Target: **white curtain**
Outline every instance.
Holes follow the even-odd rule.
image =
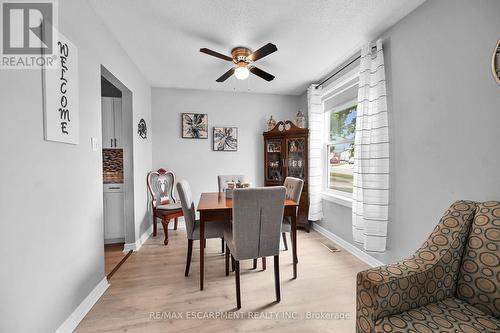
[[[310,200],[308,219],[312,221],[317,221],[323,219],[322,204],[322,194],[323,184],[322,186],[323,175],[322,171],[323,167],[322,157],[323,143],[323,116],[322,93],[322,88],[311,85],[308,89],[307,93],[308,103],[308,119],[310,135],[309,136],[309,177],[308,181],[309,191],[309,202]]]
[[[387,226],[388,218],[389,184],[389,145],[386,85],[382,41],[378,40],[376,44],[376,51],[372,51],[370,45],[364,46],[361,51],[358,99],[355,139],[353,201],[352,208],[353,238],[355,242],[362,243],[365,250],[383,252],[386,248]]]

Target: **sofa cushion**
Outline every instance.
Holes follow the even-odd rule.
[[[430,303],[424,306],[406,311],[398,314],[381,318],[375,322],[375,332],[469,332],[499,332],[500,328],[500,321],[459,299],[455,298],[447,298],[443,300],[435,303]]]
[[[477,205],[475,216],[471,226],[470,234],[467,242],[458,279],[456,296],[484,312],[500,319],[500,208],[500,202],[489,201]]]

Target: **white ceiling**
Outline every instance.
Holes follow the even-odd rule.
[[[310,83],[318,81],[359,49],[362,44],[373,39],[417,7],[426,0],[252,0],[170,0],[166,1],[154,0],[91,0],[93,7],[152,86],[283,94],[301,94]],[[223,83],[216,83],[216,79],[230,68],[231,63],[198,52],[200,48],[206,47],[228,55],[234,46],[244,46],[254,50],[269,42],[277,45],[278,51],[256,62],[256,66],[277,76],[271,83],[252,75],[246,81],[239,81],[233,76]]]

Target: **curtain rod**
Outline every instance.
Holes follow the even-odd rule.
[[[361,58],[361,55],[358,55],[358,56],[345,65],[335,72],[319,83],[315,88],[316,89],[317,89],[322,85],[328,81],[341,72],[355,62]],[[373,49],[376,49],[376,46],[372,46],[371,51],[373,51]]]

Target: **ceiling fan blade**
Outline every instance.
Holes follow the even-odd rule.
[[[272,43],[268,43],[248,56],[247,58],[252,61],[256,61],[276,51],[277,51],[277,47],[273,44]]]
[[[202,48],[201,47],[200,52],[216,57],[217,57],[224,60],[233,62],[233,58],[230,57],[214,51],[207,48]]]
[[[249,71],[267,81],[271,81],[276,77],[256,67],[253,66],[249,68]]]
[[[218,82],[223,82],[227,79],[232,75],[234,74],[235,68],[233,67],[216,80]]]

